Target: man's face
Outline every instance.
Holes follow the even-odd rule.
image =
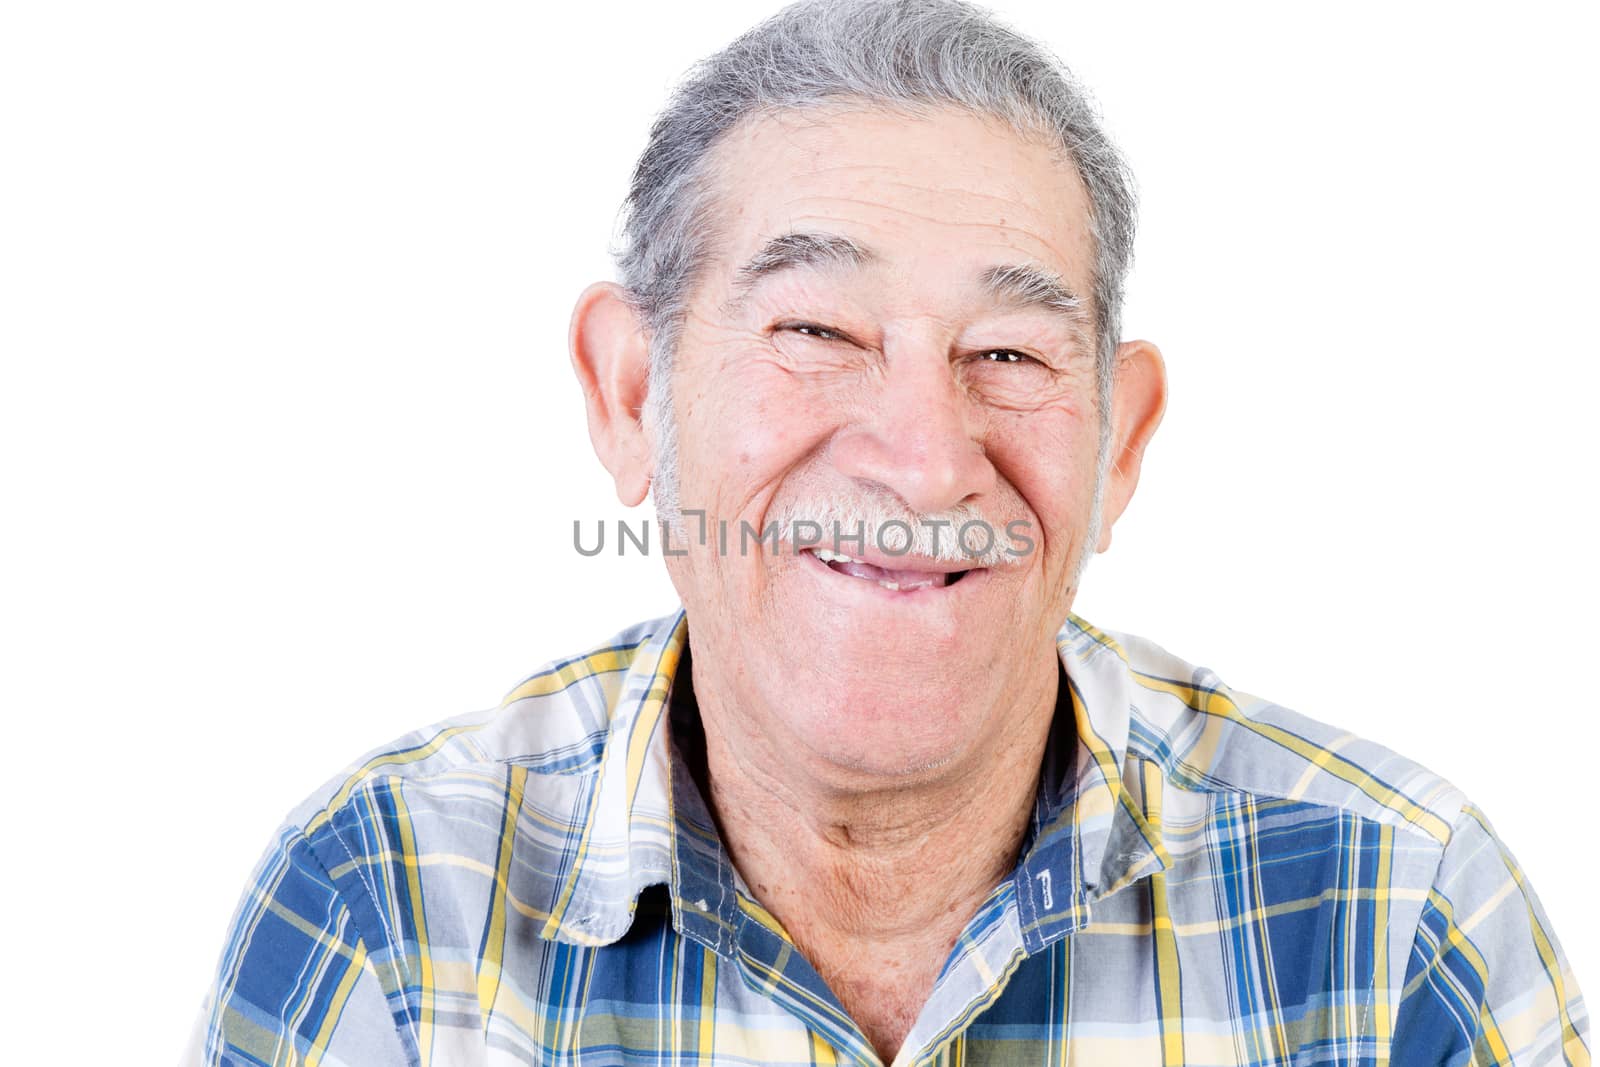
[[[1085,192],[1072,167],[998,124],[950,109],[914,119],[876,110],[831,108],[755,119],[717,148],[721,241],[695,290],[681,336],[673,378],[681,505],[729,525],[726,552],[712,535],[667,565],[689,613],[692,645],[727,657],[755,728],[789,750],[860,770],[900,773],[957,759],[993,733],[1015,687],[1055,672],[1054,635],[1070,608],[1076,563],[1096,547],[1091,522],[1099,429],[1091,303],[1093,250]],[[741,521],[758,531],[774,519],[811,518],[819,505],[918,519],[957,507],[984,519],[1015,557],[1000,565],[971,569],[953,583],[941,571],[960,565],[879,552],[869,527],[867,546],[841,543],[843,553],[897,571],[898,582],[884,582],[876,570],[828,562],[791,544],[741,538]],[[1020,268],[1057,283],[1080,302],[1075,312],[1054,293],[1012,284],[1023,275]]]

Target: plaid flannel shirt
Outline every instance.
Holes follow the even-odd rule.
[[[1012,875],[996,886],[960,935],[894,1064],[1379,1065],[1589,1064],[1587,1014],[1575,981],[1534,892],[1481,813],[1446,781],[1386,749],[1237,691],[1143,639],[1101,631],[1072,615],[1058,634],[1063,686],[1030,831]],[[682,612],[628,629],[599,649],[551,664],[515,688],[497,710],[450,719],[372,754],[296,809],[266,853],[240,903],[190,1054],[208,1065],[758,1065],[879,1064],[861,1030],[733,868],[683,757],[669,694],[689,633]]]

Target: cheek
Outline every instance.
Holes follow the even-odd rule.
[[[684,487],[699,490],[708,507],[716,507],[727,517],[744,514],[747,504],[760,497],[823,442],[835,421],[835,407],[825,392],[806,387],[781,368],[768,364],[749,364],[736,375],[724,374],[713,387],[703,386],[678,398],[680,460]]]
[[[1063,550],[1080,535],[1076,529],[1085,519],[1093,493],[1098,439],[1098,424],[1091,406],[1085,410],[1064,407],[994,418],[986,444],[989,456],[1004,479],[1019,493],[1042,527],[1048,549]]]

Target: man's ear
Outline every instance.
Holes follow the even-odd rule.
[[[1144,451],[1160,423],[1166,404],[1167,386],[1164,362],[1158,348],[1150,342],[1137,340],[1120,344],[1117,349],[1112,372],[1114,376],[1111,404],[1112,424],[1109,461],[1097,552],[1104,552],[1110,547],[1112,527],[1130,501],[1137,484]]]
[[[618,496],[625,507],[641,504],[648,491],[652,475],[651,447],[640,419],[648,388],[648,338],[622,288],[612,282],[595,282],[581,292],[572,315],[569,331],[569,349],[573,367],[585,397],[589,434],[596,454],[614,479]]]

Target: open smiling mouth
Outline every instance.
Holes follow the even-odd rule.
[[[906,565],[893,568],[874,564],[844,554],[821,548],[807,548],[802,551],[817,560],[834,572],[863,581],[872,582],[885,589],[897,592],[911,592],[924,589],[936,589],[954,585],[969,573],[972,569],[948,569],[949,565],[941,561],[914,559],[899,560]]]

